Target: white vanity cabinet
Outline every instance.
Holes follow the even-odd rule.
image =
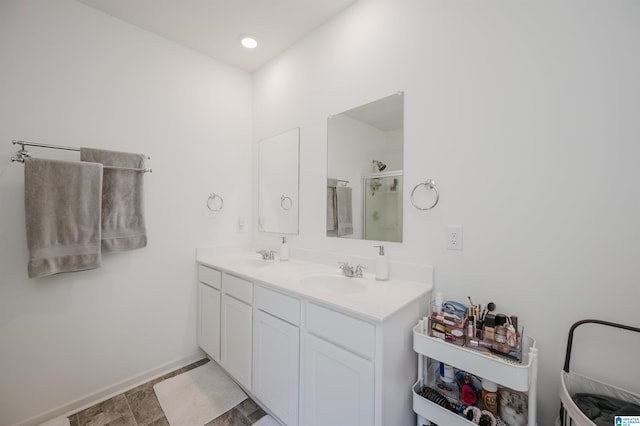
[[[210,357],[216,361],[220,361],[220,323],[221,295],[220,291],[221,287],[221,272],[214,269],[199,265],[198,268],[198,325],[197,336],[199,345]]]
[[[375,402],[374,387],[375,325],[311,303],[307,303],[305,321],[306,331],[303,344],[301,424],[312,426],[334,425],[355,426],[373,425],[375,416]]]
[[[199,320],[198,341],[200,346],[267,411],[287,426],[378,426],[415,424],[411,385],[415,383],[418,372],[418,355],[412,349],[412,328],[427,312],[431,284],[397,279],[382,283],[370,278],[357,282],[364,287],[356,294],[335,292],[330,285],[323,290],[305,284],[303,278],[324,272],[324,266],[291,260],[285,264],[259,264],[212,256],[199,264]]]
[[[251,282],[223,272],[222,277],[220,352],[221,350],[220,365],[243,386],[247,389],[251,390],[252,358],[252,300],[253,286]]]
[[[300,391],[300,424],[312,426],[330,425],[343,426],[357,426],[410,425],[415,423],[415,416],[412,412],[410,391],[403,384],[414,382],[417,369],[415,354],[410,353],[413,326],[416,318],[420,318],[425,313],[426,301],[416,300],[382,322],[369,321],[308,301],[304,303]]]
[[[300,319],[300,300],[295,298],[255,284],[253,328],[253,376],[252,393],[279,418],[289,426],[298,426],[298,401],[300,337],[299,323]]]

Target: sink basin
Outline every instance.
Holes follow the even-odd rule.
[[[271,265],[274,262],[269,260],[264,260],[256,258],[250,258],[246,259],[239,259],[233,260],[229,262],[229,266],[242,267],[263,267]]]
[[[351,278],[340,275],[316,275],[314,276],[306,277],[301,279],[301,283],[303,286],[327,293],[338,294],[343,294],[356,293],[364,291],[366,287],[360,280],[359,278]]]

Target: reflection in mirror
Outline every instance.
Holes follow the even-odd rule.
[[[261,140],[259,146],[259,219],[258,227],[260,231],[284,234],[298,234],[299,166],[299,127],[281,134]]]
[[[403,93],[398,93],[329,117],[328,122],[327,201],[327,236],[335,236],[345,238],[401,242],[403,225],[402,220],[403,188]]]

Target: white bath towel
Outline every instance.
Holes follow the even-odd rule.
[[[335,201],[336,193],[336,188],[328,186],[327,189],[327,212],[326,231],[336,231],[337,227],[336,218],[336,208]]]
[[[353,234],[352,213],[352,189],[349,187],[342,187],[338,186],[336,189],[336,212],[337,234],[339,236],[349,235]]]
[[[102,164],[33,158],[26,158],[25,162],[24,175],[25,221],[29,253],[28,274],[30,278],[42,277],[59,273],[86,270],[101,266],[101,212]]]

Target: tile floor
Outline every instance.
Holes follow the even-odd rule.
[[[204,364],[210,361],[206,358],[190,365],[167,374],[96,405],[69,416],[70,426],[169,426],[153,389],[154,385],[164,380],[177,375]],[[229,411],[203,426],[247,426],[256,422],[266,414],[254,401],[248,398]]]

